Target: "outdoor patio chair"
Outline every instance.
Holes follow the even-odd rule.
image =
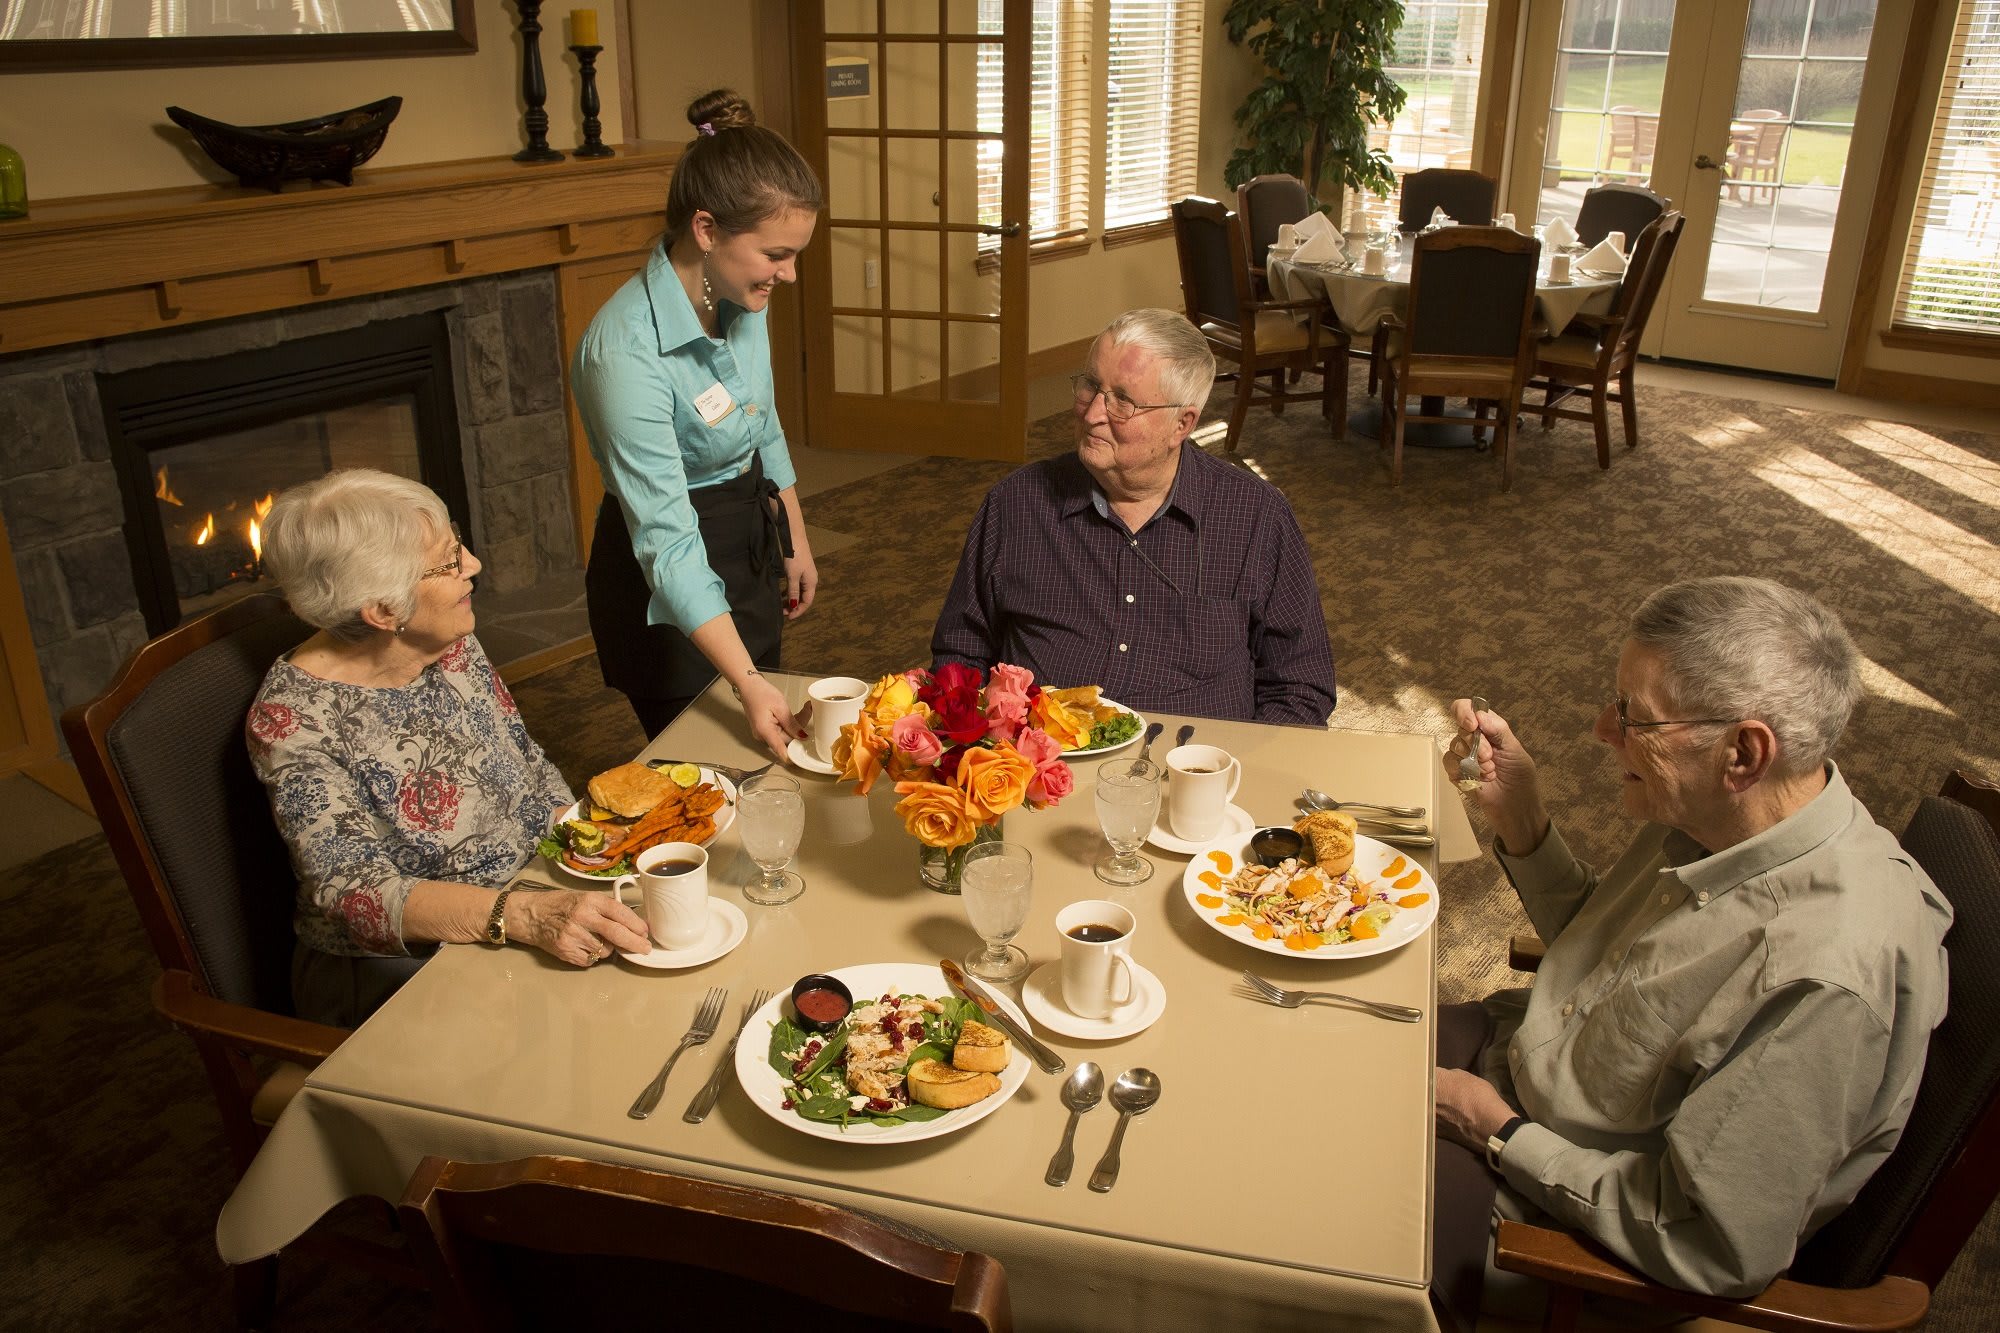
[[[1429,222],[1433,209],[1441,206],[1447,215],[1460,224],[1488,227],[1493,222],[1498,183],[1493,178],[1477,171],[1446,168],[1432,168],[1411,173],[1402,179],[1398,226],[1406,232],[1419,230]]]
[[[1767,199],[1774,197],[1784,146],[1790,125],[1781,111],[1770,109],[1753,109],[1741,113],[1732,129],[1732,141],[1725,166],[1731,198],[1739,198],[1747,194],[1751,202],[1757,202],[1760,190]]]
[[[1610,108],[1607,114],[1609,141],[1606,156],[1606,169],[1635,176],[1649,176],[1651,171],[1658,131],[1658,114],[1646,113],[1639,106],[1619,105]],[[1622,170],[1617,166],[1621,160],[1627,164]]]

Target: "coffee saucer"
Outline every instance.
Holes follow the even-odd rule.
[[[728,900],[711,895],[708,929],[696,944],[680,949],[656,947],[646,954],[621,951],[619,956],[626,961],[642,967],[665,970],[684,969],[707,963],[730,953],[747,936],[748,920],[742,909]]]
[[[1146,840],[1162,850],[1191,856],[1218,839],[1247,832],[1257,826],[1254,818],[1240,806],[1231,804],[1226,807],[1222,825],[1207,838],[1190,840],[1177,837],[1167,825],[1168,815],[1163,804],[1155,825]]]
[[[1154,973],[1135,963],[1130,964],[1134,985],[1134,997],[1102,1020],[1082,1017],[1072,1012],[1063,1000],[1061,982],[1061,963],[1059,958],[1043,965],[1024,981],[1021,992],[1025,1009],[1038,1024],[1060,1035],[1085,1040],[1114,1040],[1134,1035],[1150,1027],[1164,1012],[1166,1001],[1164,986]]]
[[[786,753],[788,761],[793,765],[808,772],[826,776],[835,776],[839,771],[834,765],[819,758],[813,753],[804,740],[794,738],[789,742]]]

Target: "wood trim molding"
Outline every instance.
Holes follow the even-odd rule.
[[[1519,34],[1521,0],[1491,0],[1486,17],[1488,39],[1483,53],[1477,115],[1485,128],[1474,148],[1474,161],[1476,168],[1498,181],[1502,179],[1512,127],[1511,113],[1514,102],[1514,82]]]
[[[1942,354],[1996,358],[2000,358],[2000,335],[1976,333],[1893,324],[1879,333],[1879,340],[1884,346]]]
[[[1859,368],[1850,389],[1845,375],[1839,391],[1860,396],[1919,402],[1950,406],[2000,410],[2000,386],[1966,380],[1952,379],[1864,366]]]

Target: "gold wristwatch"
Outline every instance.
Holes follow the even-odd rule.
[[[511,887],[500,890],[493,904],[485,928],[485,938],[488,943],[498,946],[506,945],[508,940],[504,915],[505,905],[509,896],[515,891]]]

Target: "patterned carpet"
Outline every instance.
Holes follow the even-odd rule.
[[[2000,692],[1993,619],[2000,597],[2000,440],[1737,400],[1641,389],[1642,447],[1597,471],[1586,425],[1522,431],[1513,492],[1502,496],[1490,454],[1410,450],[1401,489],[1391,489],[1372,440],[1333,443],[1309,405],[1251,418],[1240,457],[1290,495],[1314,554],[1340,669],[1339,726],[1448,734],[1438,704],[1458,693],[1484,693],[1541,760],[1550,799],[1580,855],[1608,860],[1631,833],[1617,813],[1617,778],[1589,728],[1609,689],[1623,618],[1650,589],[1675,576],[1738,572],[1766,573],[1812,591],[1843,615],[1869,660],[1869,693],[1837,755],[1855,790],[1892,829],[1956,766],[2000,778],[2000,722],[1984,710]],[[0,1326],[45,1329],[226,1327],[229,1292],[209,1237],[227,1186],[227,1164],[192,1048],[151,1015],[145,996],[156,969],[101,840],[93,838],[0,875],[0,902],[13,926],[0,944],[0,997],[30,1018],[0,1055],[0,1136],[16,1166],[0,1178],[0,1271],[11,1296]],[[810,499],[811,522],[860,540],[822,559],[823,599],[788,637],[786,663],[804,671],[869,675],[920,660],[966,525],[984,490],[1007,466],[928,458]],[[573,782],[630,755],[644,740],[621,698],[604,693],[589,657],[521,683],[516,693],[534,731]],[[1440,935],[1443,1000],[1470,998],[1518,979],[1505,967],[1503,939],[1526,923],[1498,871],[1484,859],[1446,869]],[[287,1265],[277,1328],[424,1327],[422,1298],[303,1260]],[[2000,1328],[2000,1223],[1990,1216],[1940,1291],[1931,1329]],[[1034,457],[1069,447],[1067,421],[1059,418],[1033,428]]]

